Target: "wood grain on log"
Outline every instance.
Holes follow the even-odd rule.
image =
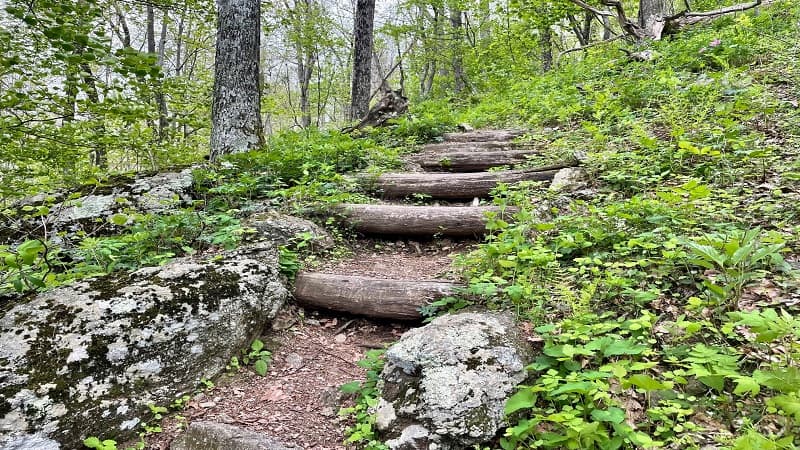
[[[294,294],[295,300],[303,306],[326,309],[377,318],[400,320],[417,320],[421,318],[419,308],[433,301],[453,294],[461,284],[445,281],[376,279],[368,277],[305,272],[301,272],[296,276]]]
[[[522,130],[475,130],[475,131],[452,133],[446,133],[443,137],[445,141],[454,142],[473,142],[496,141],[509,141],[523,135],[525,132]]]
[[[514,170],[491,172],[465,173],[388,173],[381,175],[374,180],[365,179],[368,184],[371,180],[374,188],[381,191],[384,198],[403,198],[416,194],[425,195],[435,199],[470,199],[476,197],[486,197],[493,188],[499,183],[515,183],[523,181],[549,181],[562,168],[572,166],[572,163],[553,166],[526,170]]]
[[[504,151],[469,152],[455,152],[421,153],[408,159],[413,163],[419,164],[423,169],[430,170],[439,170],[455,172],[472,172],[483,171],[490,168],[521,163],[525,161],[527,157],[538,153],[533,150],[510,150]]]
[[[517,143],[506,141],[485,141],[481,142],[446,142],[426,144],[422,148],[422,152],[483,152],[492,151],[513,150],[532,149],[537,145],[541,145],[541,143]]]
[[[486,212],[493,212],[502,214],[504,219],[509,220],[510,215],[516,212],[516,208],[507,208],[503,209],[493,206],[461,207],[437,206],[378,205],[366,204],[343,204],[336,208],[343,217],[345,223],[362,233],[377,234],[428,236],[439,234],[447,236],[475,236],[485,234]]]

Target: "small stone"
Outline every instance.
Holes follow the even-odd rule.
[[[217,405],[215,402],[211,401],[207,402],[203,402],[199,403],[199,406],[206,409],[215,407]]]
[[[342,333],[343,334],[339,334],[334,337],[334,342],[341,344],[345,343],[347,339],[347,337],[346,335]]]
[[[285,359],[288,366],[293,369],[298,369],[303,367],[304,363],[303,358],[299,354],[295,353],[290,353],[286,355]]]

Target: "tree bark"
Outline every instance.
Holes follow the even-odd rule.
[[[411,162],[418,164],[425,170],[437,170],[453,172],[479,172],[490,168],[516,164],[526,161],[527,157],[539,153],[534,150],[501,150],[497,151],[456,151],[418,154],[410,158]]]
[[[375,4],[375,0],[357,0],[354,24],[353,65],[351,95],[350,120],[357,120],[366,115],[369,109],[369,103],[371,91],[371,61],[373,50],[373,31]]]
[[[674,15],[674,7],[673,0],[639,0],[639,11],[638,18],[639,26],[650,36],[655,39],[659,39],[666,23],[664,18]]]
[[[560,168],[566,167],[562,166],[541,169],[455,174],[421,173],[389,173],[381,175],[374,182],[374,188],[382,192],[383,198],[403,198],[417,194],[439,199],[471,199],[475,197],[485,197],[500,183],[515,183],[523,181],[542,181],[551,180]]]
[[[547,27],[541,29],[541,48],[542,68],[544,72],[549,72],[552,68],[553,63],[552,44],[552,33],[551,29],[548,25]]]
[[[486,231],[486,212],[501,214],[505,211],[499,207],[489,206],[466,207],[389,205],[355,204],[343,204],[336,207],[336,210],[342,218],[343,222],[359,232],[371,234],[415,236],[431,236],[436,235],[466,237],[483,235]],[[504,214],[509,215],[517,210],[508,207]]]
[[[295,281],[294,298],[299,304],[310,307],[326,309],[377,318],[400,320],[417,320],[421,318],[420,308],[436,300],[453,294],[461,285],[453,282],[443,281],[374,279],[368,277],[302,272],[297,275]]]
[[[463,36],[463,12],[454,8],[450,10],[450,24],[452,29],[453,41],[452,45],[453,53],[452,66],[453,64],[454,92],[458,94],[462,92],[467,87],[466,78],[463,66],[462,44]]]
[[[259,59],[260,35],[260,0],[218,0],[218,23],[212,110],[211,148],[210,159],[213,161],[226,154],[243,152],[263,146],[263,139],[260,114]]]

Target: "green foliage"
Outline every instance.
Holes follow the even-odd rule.
[[[242,362],[246,365],[252,364],[255,372],[262,377],[266,376],[271,360],[271,352],[265,349],[264,348],[264,344],[260,339],[255,339],[251,344],[249,351],[242,356]]]
[[[117,450],[116,441],[108,439],[102,441],[96,437],[92,436],[85,439],[82,443],[87,447],[92,449],[103,450]]]
[[[377,405],[379,393],[377,389],[377,385],[384,362],[383,355],[385,350],[370,350],[358,364],[362,368],[366,370],[366,380],[362,382],[357,381],[345,384],[340,387],[343,392],[349,394],[356,394],[356,406],[343,408],[339,411],[340,415],[352,418],[354,424],[348,427],[345,432],[346,437],[345,444],[355,444],[362,448],[369,450],[384,450],[388,447],[376,439],[376,435],[374,427],[375,421],[374,409]]]
[[[255,373],[263,377],[267,374],[272,357],[272,353],[264,348],[264,343],[259,339],[255,339],[251,344],[249,349],[241,352],[241,356],[232,356],[226,368],[229,373],[235,373],[243,366],[252,365]]]

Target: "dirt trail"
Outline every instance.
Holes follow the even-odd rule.
[[[264,433],[287,444],[299,445],[306,449],[345,449],[344,435],[347,419],[338,416],[339,409],[352,401],[339,394],[338,387],[347,382],[364,379],[364,371],[356,365],[368,349],[385,347],[398,339],[413,323],[395,323],[355,317],[340,313],[309,311],[294,306],[283,311],[263,338],[273,357],[267,377],[261,377],[246,369],[220,378],[214,388],[194,396],[181,414],[184,419],[169,418],[165,421],[162,432],[146,437],[147,449],[168,449],[170,443],[186,423],[201,420],[221,422]],[[344,260],[322,263],[311,270],[332,274],[365,276],[386,280],[459,280],[451,265],[453,256],[467,252],[476,245],[478,237],[462,239],[433,236],[426,238],[403,238],[400,230],[396,235],[381,237],[361,237],[352,243],[352,254]],[[430,148],[447,151],[447,141],[456,146],[482,147],[494,151],[498,148],[497,141],[508,142],[521,133],[500,130],[493,132],[474,132],[449,136],[444,144],[435,144]]]

